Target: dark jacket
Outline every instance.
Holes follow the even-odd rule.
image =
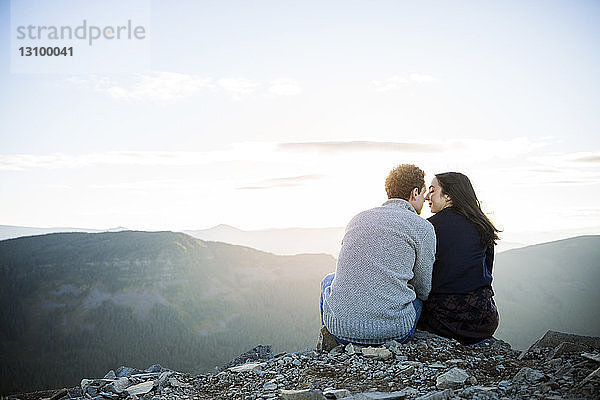
[[[485,286],[491,286],[494,251],[494,247],[484,248],[480,243],[480,235],[475,225],[459,214],[451,206],[438,212],[428,219],[434,226],[437,239],[436,254],[433,270],[431,293],[468,293]]]

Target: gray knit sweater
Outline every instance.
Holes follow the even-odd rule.
[[[391,339],[405,337],[414,326],[416,314],[412,302],[416,297],[426,301],[431,288],[432,268],[435,258],[436,243],[435,232],[432,224],[420,217],[410,203],[402,199],[390,199],[381,206],[360,213],[351,220],[346,229],[337,263],[335,277],[330,287],[326,289],[323,307],[324,321],[330,332],[336,336],[356,343],[369,344],[379,344]]]

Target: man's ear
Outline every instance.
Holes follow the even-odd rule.
[[[418,197],[419,193],[419,189],[415,187],[411,192],[410,199],[414,200]]]

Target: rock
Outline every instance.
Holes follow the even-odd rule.
[[[402,353],[401,345],[396,341],[394,340],[392,340],[385,343],[385,347],[389,349],[393,354],[397,355],[401,355]]]
[[[446,390],[434,392],[427,393],[427,394],[419,397],[415,400],[445,400],[450,399],[453,395],[453,391],[450,389],[446,389]]]
[[[565,354],[579,352],[583,352],[587,350],[587,347],[579,344],[568,342],[562,342],[554,351],[550,357],[550,359],[559,357]]]
[[[318,352],[312,348],[293,353],[281,353],[276,359],[250,361],[213,374],[188,375],[162,368],[162,372],[151,372],[125,367],[116,370],[117,379],[84,379],[80,387],[70,389],[63,398],[72,400],[143,399],[167,400],[222,399],[273,400],[277,398],[349,400],[398,399],[452,399],[497,400],[542,398],[547,399],[575,399],[600,398],[600,382],[597,358],[599,353],[593,350],[590,357],[567,351],[559,358],[547,359],[558,347],[537,347],[528,354],[528,359],[522,362],[517,359],[519,352],[513,350],[504,342],[493,339],[479,346],[464,346],[455,341],[430,334],[397,347],[403,353],[387,360],[362,354],[362,348],[357,345],[346,345],[343,353],[338,354],[341,347],[330,353]],[[149,390],[146,394],[128,395],[131,385]],[[391,353],[396,346],[392,341],[382,347]],[[452,374],[460,375],[457,380],[448,379]],[[118,377],[121,372],[129,376]],[[439,388],[431,385],[437,381]],[[148,370],[157,371],[158,366]],[[378,347],[372,347],[367,354]],[[394,391],[404,387],[400,392]]]
[[[122,378],[118,378],[111,383],[106,386],[105,385],[105,390],[110,392],[117,393],[122,393],[125,389],[131,385],[131,383],[127,377],[120,377]]]
[[[600,354],[596,353],[582,353],[581,356],[588,359],[593,361],[600,362]]]
[[[552,348],[557,348],[562,342],[567,342],[594,349],[600,349],[600,337],[594,337],[571,334],[548,330],[545,334],[521,353],[517,359],[522,360],[529,352],[541,347]]]
[[[334,348],[338,346],[338,343],[328,330],[326,326],[323,325],[320,332],[316,348],[319,351],[328,352]]]
[[[50,397],[46,399],[49,400],[57,400],[62,398],[66,395],[68,394],[68,390],[64,388],[59,390]],[[9,397],[6,398],[10,398],[10,395]]]
[[[392,357],[392,355],[391,351],[384,347],[366,347],[362,349],[362,354],[368,357],[378,358],[381,359],[386,360]]]
[[[600,376],[600,367],[598,367],[598,368],[588,375],[584,380],[580,382],[577,386],[583,386],[593,378],[596,376]]]
[[[350,343],[346,345],[345,349],[345,353],[349,355],[360,354],[362,354],[362,348],[356,344]]]
[[[130,367],[122,366],[116,370],[116,377],[127,377],[131,375],[135,372],[136,372],[136,369]]]
[[[148,368],[143,371],[147,373],[152,373],[161,372],[164,368],[159,364],[155,364],[148,367]]]
[[[92,385],[94,381],[89,379],[82,379],[80,385],[82,390],[85,392],[88,387]]]
[[[192,385],[188,385],[190,384],[180,382],[177,378],[171,377],[173,378],[169,378],[168,381],[169,385],[175,388],[184,387],[189,387]]]
[[[465,371],[457,367],[453,367],[453,368],[446,372],[440,375],[436,379],[436,387],[439,389],[443,389],[457,387],[462,385],[466,380],[469,376]]]
[[[281,398],[285,400],[326,400],[321,391],[313,389],[297,390],[285,390],[280,390]]]
[[[535,382],[544,378],[545,375],[541,372],[528,367],[524,367],[519,370],[519,372],[513,377],[513,381],[518,382],[526,381],[529,382]]]
[[[239,355],[228,363],[217,370],[221,371],[226,370],[231,367],[257,361],[265,361],[273,359],[273,353],[271,345],[259,345]]]
[[[332,389],[328,390],[326,389],[323,393],[324,396],[328,399],[336,400],[337,399],[345,398],[351,396],[351,394],[349,390],[345,389]]]
[[[564,342],[568,342],[596,349],[600,349],[600,337],[594,337],[572,334],[564,333],[550,330],[545,333],[545,335],[536,342],[538,347],[555,347],[559,345]]]
[[[174,373],[173,371],[163,371],[159,376],[159,377],[156,382],[156,385],[159,386],[163,385],[167,380],[168,377]]]
[[[497,393],[495,393],[496,387],[471,386],[471,387],[465,389],[465,390],[461,391],[460,396],[464,398],[476,399],[481,400],[497,400],[499,397]]]
[[[375,391],[371,392],[365,392],[356,394],[350,397],[345,398],[345,400],[386,400],[403,399],[408,395],[404,391],[388,392],[380,392]]]
[[[131,396],[135,396],[143,394],[150,392],[153,388],[154,386],[154,382],[155,381],[152,380],[144,382],[134,385],[133,385],[127,388],[127,393]]]
[[[399,372],[406,375],[410,375],[414,374],[415,370],[415,369],[414,365],[403,365],[403,370],[402,368]]]
[[[264,366],[265,364],[266,363],[254,362],[253,363],[249,363],[228,368],[229,371],[236,372],[247,372],[255,370],[260,368]]]
[[[445,364],[436,362],[437,363],[434,363],[427,365],[429,368],[442,369],[446,368],[446,366]]]
[[[110,370],[106,375],[105,373],[104,379],[110,379],[112,380],[116,379],[116,375],[114,371],[112,370]]]

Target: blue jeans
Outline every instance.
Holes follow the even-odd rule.
[[[395,340],[400,343],[405,343],[409,341],[414,335],[418,321],[422,312],[423,303],[420,299],[416,298],[412,303],[416,314],[415,321],[414,325],[408,334],[400,338],[396,338]],[[323,304],[325,296],[325,292],[326,288],[330,287],[335,276],[335,273],[330,273],[324,277],[321,283],[320,306],[320,311],[321,325],[325,325],[323,315]],[[332,334],[332,335],[336,340],[339,344],[345,345],[351,342],[344,339],[339,338]]]

